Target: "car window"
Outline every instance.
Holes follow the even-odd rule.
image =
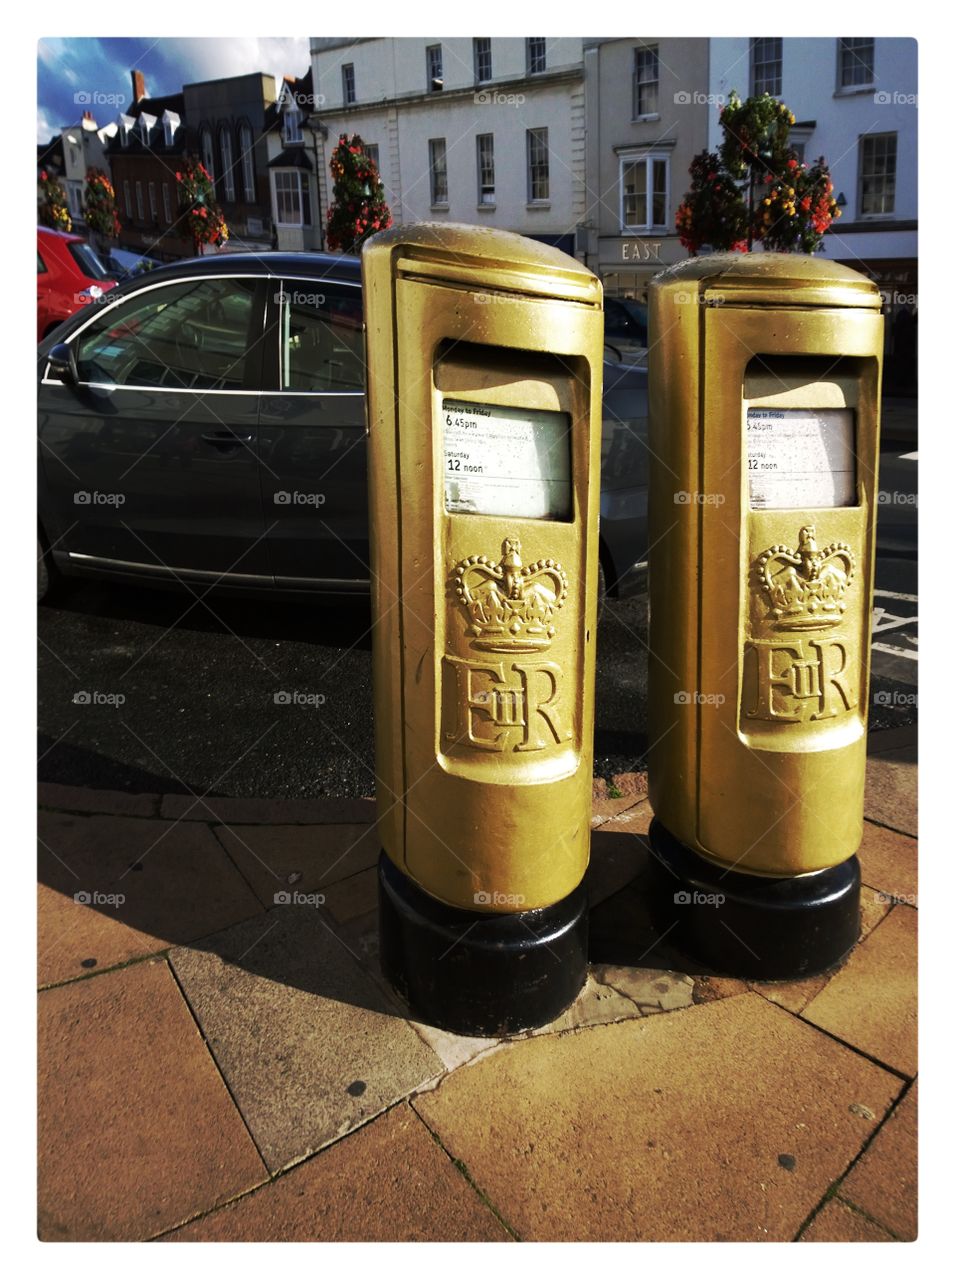
[[[96,280],[109,279],[109,273],[96,252],[91,246],[83,242],[72,241],[67,243],[69,251],[81,273],[88,278]]]
[[[47,268],[38,250],[37,253],[37,274],[47,273]]]
[[[281,355],[280,363],[281,389],[317,392],[340,391],[363,391],[365,383],[361,293],[359,289],[328,285],[323,281],[286,281],[279,296],[280,311]]]
[[[79,335],[75,348],[79,380],[117,385],[199,390],[239,390],[244,386],[254,310],[255,280],[218,278],[183,282],[141,292],[115,308],[107,310]]]

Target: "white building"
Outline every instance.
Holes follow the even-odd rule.
[[[294,203],[275,209],[279,247],[320,247],[319,217],[325,218],[333,187],[328,161],[341,133],[359,134],[375,155],[394,223],[430,220],[474,223],[512,230],[574,251],[575,228],[585,214],[583,41],[575,38],[312,38],[311,47],[315,110],[324,128],[314,134],[319,185],[310,184],[311,226],[287,224],[296,217]],[[313,139],[306,138],[306,157]]]
[[[87,171],[91,168],[100,168],[109,175],[110,170],[107,149],[108,140],[116,131],[116,125],[112,123],[102,128],[98,126],[91,112],[86,110],[81,120],[61,130],[64,161],[63,182],[67,193],[71,218],[75,228],[84,225],[83,201]]]
[[[910,318],[917,309],[917,43],[910,38],[780,38],[716,38],[710,41],[710,92],[715,105],[734,89],[742,96],[767,91],[787,104],[797,119],[789,137],[808,163],[822,156],[829,165],[842,215],[825,236],[821,252],[874,278],[884,292],[889,331],[888,350],[892,352],[892,328],[903,311]],[[709,146],[714,149],[722,140],[717,105],[710,107]]]

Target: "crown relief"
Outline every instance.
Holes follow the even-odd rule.
[[[768,603],[771,626],[781,630],[805,630],[822,629],[839,623],[846,609],[846,598],[855,570],[855,556],[848,544],[834,541],[820,551],[816,541],[814,524],[800,528],[798,549],[781,544],[770,547],[757,558],[753,566],[755,586]]]
[[[568,587],[567,574],[555,559],[540,559],[526,566],[521,561],[521,542],[515,536],[504,539],[499,563],[484,555],[472,555],[458,562],[452,571],[451,586],[457,600],[469,618],[468,632],[476,648],[504,652],[526,652],[547,649],[556,634],[555,620],[567,597]]]

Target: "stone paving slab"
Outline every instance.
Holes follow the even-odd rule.
[[[270,1169],[274,1172],[315,1151],[369,1120],[443,1070],[441,1061],[420,1038],[336,936],[318,908],[280,907],[203,942],[202,946],[173,950],[169,959],[237,1103]]]
[[[801,1013],[803,1018],[906,1076],[914,1077],[917,1066],[917,910],[898,904],[852,953],[846,963]]]
[[[752,993],[665,1015],[518,1042],[456,1071],[412,1103],[520,1237],[541,1240],[791,1240],[827,1190],[857,1154],[901,1088],[897,1078]]]
[[[132,818],[41,813],[39,817],[39,866],[38,959],[40,987],[78,977],[203,936],[261,912],[263,908],[210,831],[201,826]]]
[[[912,1242],[917,1236],[917,1201],[918,1179],[917,1150],[917,1096],[918,1086],[916,1081],[877,1134],[870,1146],[839,1187],[840,1196],[870,1216],[875,1217],[900,1239]]]
[[[174,1241],[504,1241],[512,1238],[407,1104],[401,1104],[355,1133],[256,1192],[166,1237]]]
[[[39,997],[39,1234],[41,1240],[132,1240],[148,1238],[265,1180],[268,1175],[164,960],[149,961],[44,992]]]
[[[343,823],[313,827],[293,825],[216,827],[215,833],[264,906],[276,906],[276,895],[290,891],[309,894],[326,892],[331,885],[377,864],[380,846],[374,826]]]
[[[913,906],[917,906],[918,882],[918,841],[911,837],[867,821],[864,825],[863,841],[859,854],[863,882],[886,895]]]
[[[800,1237],[800,1242],[821,1243],[872,1243],[893,1242],[895,1238],[877,1224],[842,1201],[838,1196],[829,1200]]]
[[[917,822],[917,749],[914,745],[894,749],[883,754],[870,754],[867,761],[865,799],[865,817],[914,837],[918,835]]]

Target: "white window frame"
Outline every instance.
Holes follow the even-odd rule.
[[[158,204],[156,184],[153,180],[148,183],[148,200],[151,221],[158,223]]]
[[[669,152],[650,150],[623,154],[619,156],[619,211],[621,231],[625,233],[647,231],[666,231],[670,224],[671,182],[671,168]],[[648,219],[646,223],[628,223],[626,219],[625,172],[626,167],[644,164],[647,170],[647,182],[646,191]],[[662,162],[665,166],[666,182],[664,194],[664,221],[660,223],[653,222],[653,172],[651,167],[657,162]]]
[[[200,133],[200,149],[202,154],[201,161],[211,180],[215,181],[215,154],[213,133],[209,126],[202,126]]]
[[[172,213],[172,206],[169,183],[162,183],[162,194],[164,219],[167,225],[171,225],[173,220]]]
[[[145,209],[143,185],[141,180],[136,180],[135,185],[136,209],[137,221],[141,222],[145,222]]]
[[[660,96],[660,61],[658,45],[642,45],[634,48],[634,52],[632,76],[632,101],[631,108],[633,120],[653,120],[659,118]],[[640,88],[652,84],[656,86],[656,106],[652,111],[640,112]],[[655,80],[640,80],[640,61],[641,55],[655,62],[656,76]]]
[[[304,221],[303,185],[308,182],[308,176],[297,169],[272,169],[272,184],[274,217],[276,226],[288,229],[302,229],[312,224]],[[281,185],[284,193],[295,198],[298,205],[298,221],[288,221],[282,218],[282,205],[279,198]],[[286,179],[294,179],[294,186],[290,184],[287,188],[279,182],[279,178]],[[311,208],[311,193],[309,192],[309,203]]]
[[[124,178],[123,183],[124,205],[127,219],[132,219],[133,215],[133,206],[130,180]]]
[[[876,49],[876,37],[845,37],[836,39],[837,58],[836,69],[837,93],[845,94],[862,93],[874,89],[876,81],[875,65]],[[843,57],[846,52],[855,56],[856,52],[855,48],[846,48],[844,43],[847,39],[859,42],[865,41],[871,45],[871,75],[867,81],[857,81],[847,84],[843,82]]]
[[[428,150],[430,197],[432,208],[446,208],[449,204],[449,186],[447,160],[447,150],[446,137],[428,139]],[[439,198],[439,193],[437,188],[436,177],[443,171],[444,191],[443,198]],[[437,168],[435,162],[438,153],[438,144],[440,144],[440,156],[443,162],[441,170]]]
[[[254,161],[254,134],[250,124],[244,122],[239,125],[238,134],[242,175],[243,196],[246,203],[254,203],[256,198],[255,170]]]
[[[496,177],[493,133],[477,134],[476,141],[477,188],[477,205],[482,208],[492,208],[496,206]],[[487,139],[489,143],[486,154],[482,154],[482,144]],[[490,182],[484,182],[489,167]],[[489,188],[489,198],[485,191]]]
[[[227,203],[235,203],[235,188],[234,159],[231,128],[227,126],[221,126],[218,131],[219,150],[222,167],[223,197]]]
[[[491,37],[480,38],[472,37],[472,44],[474,67],[474,76],[476,85],[490,82],[493,77],[493,57]],[[481,58],[486,56],[487,62],[487,75],[482,75],[480,69]],[[479,47],[486,43],[486,47]]]
[[[343,105],[348,106],[354,104],[357,100],[355,71],[354,63],[342,64],[341,72],[342,76],[342,97]]]
[[[751,95],[758,96],[767,93],[774,97],[782,96],[783,70],[783,37],[761,37],[750,39],[750,79]],[[758,81],[760,76],[765,80],[765,72],[757,70],[778,63],[778,78],[773,81],[778,87],[772,88],[760,87]],[[757,62],[757,52],[765,54],[765,46],[770,39],[778,42],[778,56],[771,58],[763,57]]]
[[[443,51],[441,43],[437,43],[426,46],[426,92],[440,92],[444,88]]]
[[[859,137],[857,195],[858,217],[860,221],[877,221],[896,218],[896,204],[898,193],[898,170],[899,150],[898,133],[894,131],[883,131],[878,133],[864,134]],[[863,206],[863,186],[866,143],[873,143],[885,139],[893,139],[895,144],[894,155],[894,166],[892,176],[892,209],[883,211],[865,212]],[[888,171],[882,175],[870,174],[874,177],[881,176],[884,182]],[[882,200],[886,198],[883,191]]]
[[[302,122],[302,113],[298,105],[290,100],[283,114],[283,140],[286,145],[299,145],[303,143]]]
[[[544,73],[547,69],[547,37],[527,37],[525,45],[526,71],[528,75],[538,75]],[[540,65],[534,66],[535,57],[540,59]],[[538,44],[542,47],[537,48]]]
[[[549,129],[544,127],[526,129],[525,157],[526,169],[526,192],[528,205],[542,206],[550,203]],[[546,173],[547,195],[534,195],[534,180],[532,162],[532,150],[534,143],[531,135],[543,135],[543,144],[546,161]]]

